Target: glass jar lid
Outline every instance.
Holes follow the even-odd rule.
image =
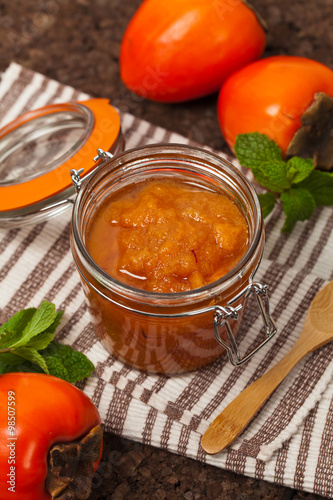
[[[73,102],[50,105],[24,114],[0,130],[0,227],[17,226],[30,222],[36,222],[59,212],[69,206],[68,200],[76,193],[70,174],[71,169],[84,169],[83,178],[88,176],[96,166],[92,160],[99,147],[114,154],[123,149],[120,118],[116,109],[111,106],[108,99],[91,99],[83,102]]]

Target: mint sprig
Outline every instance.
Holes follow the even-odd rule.
[[[241,134],[237,136],[235,146],[235,153],[241,165],[251,169],[256,180],[269,191],[259,196],[264,218],[271,212],[280,198],[286,218],[282,231],[290,233],[297,221],[302,221],[311,218],[316,206],[324,206],[333,205],[333,173],[314,170],[313,160],[294,156],[288,160],[283,159],[281,148],[264,134],[254,133]]]
[[[94,366],[83,353],[74,350],[69,346],[60,344],[54,340],[54,332],[59,325],[64,311],[57,312],[55,305],[44,300],[38,309],[32,308],[19,311],[4,324],[0,326],[0,374],[12,372],[31,372],[51,374],[72,383],[76,382],[91,375]]]
[[[260,201],[261,206],[264,219],[271,211],[272,211],[276,203],[277,199],[274,193],[267,191],[269,192],[267,192],[263,194],[260,193],[258,196]]]
[[[308,219],[312,216],[316,206],[315,200],[309,191],[305,189],[299,188],[292,188],[287,191],[281,194],[281,200],[283,209],[286,216],[285,222],[282,231],[285,232],[290,232],[297,221],[303,221]]]

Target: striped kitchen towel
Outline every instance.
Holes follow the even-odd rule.
[[[333,278],[333,211],[331,207],[317,209],[311,220],[297,224],[291,235],[280,233],[284,217],[277,208],[267,223],[265,254],[256,277],[258,281],[268,284],[272,313],[278,324],[279,333],[245,365],[234,368],[224,356],[208,366],[182,376],[148,375],[124,365],[105,351],[95,336],[78,276],[71,257],[69,239],[70,211],[44,222],[22,228],[0,229],[0,324],[19,309],[38,305],[44,299],[54,302],[59,309],[66,309],[62,324],[57,334],[58,340],[86,353],[96,366],[96,373],[81,385],[98,407],[106,429],[117,434],[249,476],[316,493],[331,498],[333,494],[333,351],[331,344],[308,356],[297,365],[261,409],[248,427],[228,449],[215,456],[207,456],[200,446],[200,437],[210,423],[230,401],[280,359],[292,347],[300,332],[310,303],[322,286]],[[4,125],[23,112],[48,104],[90,97],[13,63],[2,76],[0,87],[0,126]],[[189,140],[126,113],[121,113],[122,127],[128,148],[156,142],[173,142],[189,144]],[[239,336],[243,353],[258,342],[261,320],[256,309],[248,308]]]

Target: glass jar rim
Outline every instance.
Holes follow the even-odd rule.
[[[264,229],[261,208],[257,194],[253,185],[247,177],[229,161],[211,151],[195,146],[173,143],[157,143],[127,150],[101,163],[79,192],[73,208],[71,225],[74,242],[84,259],[84,265],[90,274],[107,289],[129,299],[140,300],[145,303],[163,306],[169,305],[174,306],[188,301],[197,302],[211,295],[222,292],[232,286],[243,274],[242,270],[257,258],[258,261],[251,276],[255,274],[261,259],[262,251],[258,259],[257,253]],[[187,159],[193,160],[211,160],[216,171],[219,166],[224,168],[231,180],[234,176],[240,184],[250,200],[254,218],[254,230],[247,250],[242,258],[233,269],[217,280],[202,287],[187,291],[165,293],[142,290],[126,284],[107,274],[93,259],[86,248],[80,226],[80,210],[86,190],[93,185],[97,185],[105,175],[105,169],[114,164],[113,171],[120,167],[124,171],[128,168],[127,163],[149,160],[151,164],[156,158],[170,158],[172,154],[180,161]]]

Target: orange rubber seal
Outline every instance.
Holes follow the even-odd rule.
[[[0,212],[14,210],[32,205],[49,198],[71,187],[72,183],[70,169],[84,169],[83,178],[96,166],[93,159],[96,155],[97,147],[108,152],[119,136],[121,127],[119,115],[115,108],[111,106],[108,99],[97,98],[77,103],[88,108],[93,113],[94,123],[90,135],[80,150],[75,153],[72,157],[56,168],[30,180],[16,184],[0,186]],[[26,113],[5,127],[0,135],[0,139],[23,124],[37,117],[62,111],[61,105],[56,104]],[[64,112],[68,105],[64,104]]]

